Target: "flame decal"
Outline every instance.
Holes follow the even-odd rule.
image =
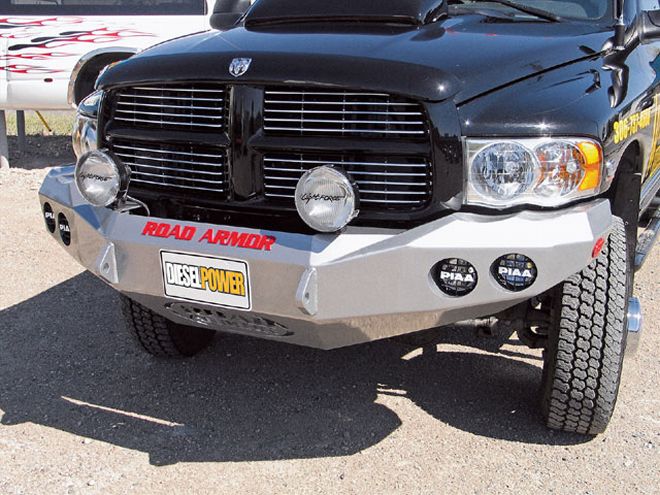
[[[32,66],[17,64],[12,64],[4,67],[0,66],[0,70],[13,73],[22,74],[51,74],[55,73],[64,72],[63,70],[51,69],[46,67]]]
[[[150,37],[155,35],[130,29],[124,29],[112,30],[108,28],[101,28],[87,31],[71,31],[63,32],[58,35],[38,37],[31,39],[30,43],[26,43],[13,45],[8,48],[9,51],[17,51],[29,48],[55,48],[73,45],[79,43],[91,43],[95,44],[113,42],[124,38],[137,37]]]
[[[0,55],[0,61],[17,60],[49,60],[55,58],[63,58],[72,56],[76,56],[74,53],[58,52],[46,52],[44,53],[27,53],[5,54]]]
[[[0,33],[0,38],[7,39],[20,39],[29,38],[30,36],[34,36],[35,33],[29,30],[21,30],[20,32],[2,33]]]
[[[14,18],[6,17],[4,18],[0,18],[0,29],[12,29],[30,27],[37,27],[52,26],[78,24],[84,22],[84,19],[79,17],[55,17],[40,19],[27,20],[19,18]]]

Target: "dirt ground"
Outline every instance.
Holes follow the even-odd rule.
[[[71,143],[71,133],[75,117],[75,112],[69,111],[49,111],[41,112],[43,122],[34,111],[25,111],[25,119],[26,141],[24,150],[20,149],[17,135],[16,112],[6,112],[9,150],[9,162],[12,167],[27,170],[41,169],[62,163],[70,163],[75,161]]]
[[[511,340],[476,338],[471,328],[438,329],[436,347],[425,352],[392,340],[326,352],[238,337],[223,337],[198,357],[184,361],[161,361],[146,356],[136,349],[120,323],[116,295],[105,285],[85,272],[45,233],[36,196],[46,168],[0,170],[0,470],[0,494],[251,493],[544,493],[567,494],[660,493],[660,307],[657,300],[660,251],[657,247],[635,283],[644,308],[645,331],[638,355],[626,362],[619,403],[609,430],[595,439],[557,433],[543,428],[537,407],[537,391],[541,377],[540,356]]]

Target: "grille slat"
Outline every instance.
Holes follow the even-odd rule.
[[[280,158],[276,159],[265,157],[264,162],[274,162],[278,163],[282,162],[287,163],[299,163],[306,164],[310,163],[323,165],[328,164],[327,160],[298,159],[288,159]],[[402,163],[392,162],[394,163],[387,162],[387,167],[396,167],[419,168],[427,168],[427,164],[422,162],[416,163]],[[383,162],[350,161],[352,165],[369,166],[382,166]]]
[[[143,155],[136,155],[127,153],[117,152],[116,153],[120,158],[138,159],[161,162],[167,162],[176,164],[197,165],[213,167],[222,167],[222,165],[217,163],[195,161],[193,160],[187,160],[166,158],[161,155],[157,157],[151,157]],[[216,158],[220,159],[222,155],[217,155]]]
[[[177,184],[171,184],[167,187],[172,187],[182,189],[194,190],[201,191],[220,192],[224,192],[223,189],[207,188],[195,186],[189,186]],[[131,181],[132,182],[162,186],[162,182],[152,181],[146,180],[138,178],[132,178]]]
[[[315,123],[327,123],[334,124],[332,123],[355,124],[381,124],[381,121],[367,120],[350,120],[344,119],[340,120],[322,119],[307,119],[303,122]],[[286,118],[270,118],[270,121],[283,122],[302,122],[304,121],[300,119]],[[397,125],[413,125],[417,126],[424,123],[421,121],[412,121],[408,122],[402,122]]]
[[[290,90],[267,89],[265,93],[264,108],[264,128],[267,133],[285,135],[340,136],[397,137],[421,137],[426,135],[426,119],[420,104],[401,98],[379,93],[340,91],[316,91],[308,89]]]
[[[318,105],[331,105],[354,106],[369,106],[373,107],[386,106],[384,107],[400,106],[413,107],[419,105],[414,103],[401,103],[379,102],[365,102],[329,101],[305,100],[282,100],[284,101],[266,99],[264,103],[271,104],[281,104],[285,105],[300,104],[306,104],[311,106]]]
[[[426,184],[415,184],[407,182],[381,181],[360,180],[359,183],[365,185],[382,185],[395,186],[397,185],[411,187],[426,187]],[[296,177],[282,177],[266,176],[265,178],[266,180],[287,181],[294,181],[296,182],[300,179]],[[356,175],[353,171],[350,175]],[[273,187],[271,184],[266,187]]]
[[[162,178],[166,177],[170,180],[174,178],[178,181],[195,182],[218,185],[218,184],[222,184],[222,181],[193,178],[181,176],[166,176],[163,174],[156,174],[139,170],[140,171],[132,171],[132,175],[135,174],[142,176]],[[182,169],[178,172],[184,172]],[[162,171],[167,169],[161,168]]]
[[[140,103],[138,104],[130,102],[117,102],[118,106],[127,106],[132,107],[136,106],[151,108],[168,108],[174,105],[166,105],[154,103]],[[181,107],[186,109],[203,110],[216,110],[218,107],[210,106],[186,105],[181,105]],[[200,100],[194,100],[196,102]],[[217,101],[218,100],[212,100]]]
[[[193,102],[204,101],[220,103],[225,101],[221,98],[204,98],[182,97],[167,97],[151,95],[142,95],[130,93],[122,93],[122,96],[126,97],[151,100],[161,100],[165,99],[167,100],[182,101]],[[212,109],[217,108],[212,106],[210,107],[193,107],[196,108],[205,108]],[[119,102],[119,104],[136,104],[129,102]],[[139,103],[140,106],[149,106],[154,104],[145,104]],[[188,106],[186,105],[180,105],[183,106]]]
[[[373,96],[386,97],[389,95],[385,93],[352,92],[342,91],[341,93],[345,96]],[[338,93],[336,91],[332,92],[322,92],[310,90],[306,90],[304,94],[306,95],[323,96],[334,96]],[[299,95],[302,93],[299,91],[291,91],[269,90],[268,93],[272,95]]]
[[[135,146],[129,146],[117,144],[117,142],[113,143],[113,148],[120,149],[142,151],[164,154],[172,154],[188,156],[201,157],[206,157],[217,158],[223,155],[221,154],[214,154],[192,153],[183,151],[167,150],[152,149],[143,147]]]
[[[400,173],[388,172],[388,176],[398,177],[396,176],[405,177],[425,177],[428,175],[425,173]],[[381,176],[384,175],[380,172],[372,172],[358,171],[354,170],[350,172],[352,176],[356,175],[375,176]],[[268,167],[270,168],[265,168],[266,171],[289,172],[300,172],[301,169],[277,168],[272,168]]]
[[[122,160],[124,164],[125,164],[132,168],[136,167],[160,170],[182,172],[184,173],[199,174],[215,176],[223,176],[225,172],[212,172],[180,168],[168,167],[156,165],[137,164],[133,162]]]
[[[390,205],[418,205],[420,202],[401,200],[388,199],[387,204]],[[361,198],[359,202],[363,203],[378,204],[382,203],[382,200]]]
[[[188,92],[197,93],[224,93],[224,89],[214,89],[192,88],[168,86],[160,86],[156,87],[132,87],[136,90],[157,91],[161,92],[164,90],[170,91],[174,88],[175,91],[184,93]]]
[[[132,141],[116,139],[109,144],[114,153],[131,169],[131,177],[129,187],[129,194],[133,194],[133,189],[148,184],[150,188],[163,190],[176,189],[197,190],[218,193],[222,193],[218,199],[226,200],[227,182],[226,151],[205,145],[194,145],[167,143],[159,143]],[[206,157],[204,161],[194,159],[202,156]]]
[[[351,114],[354,115],[384,115],[407,116],[419,116],[419,112],[410,112],[388,111],[352,111]],[[346,112],[342,110],[302,110],[296,113],[303,114],[325,114],[342,115]],[[292,112],[289,110],[273,109],[269,109],[269,113],[280,113],[289,114]]]
[[[141,115],[152,115],[164,117],[186,117],[184,118],[196,117],[206,119],[223,119],[223,116],[207,115],[185,114],[178,113],[158,112],[151,112],[141,111]],[[125,110],[117,109],[116,112],[121,113],[133,114],[135,112],[131,110]]]
[[[160,119],[159,120],[153,119],[126,118],[122,117],[115,117],[115,120],[132,122],[133,123],[152,124],[157,125],[161,127],[167,127],[172,125],[181,126],[185,126],[204,127],[208,128],[209,127],[222,128],[224,124],[202,124],[200,123],[192,124],[189,122],[176,122]]]
[[[360,134],[369,134],[392,135],[399,135],[406,134],[415,135],[420,134],[416,131],[397,130],[395,131],[385,131],[366,129],[353,129],[349,132]],[[342,129],[322,128],[316,129],[306,129],[300,132],[303,133],[322,133],[326,134],[337,133],[346,134],[346,130]],[[273,127],[265,126],[264,129],[268,131],[279,131],[288,132],[292,130],[296,130],[289,127]],[[345,124],[350,124],[350,122],[345,122]]]
[[[410,157],[391,159],[383,157],[353,157],[345,155],[322,156],[307,154],[271,155],[264,157],[264,183],[266,196],[280,200],[287,199],[292,203],[297,182],[306,171],[321,165],[333,165],[346,171],[355,181],[358,187],[361,201],[368,207],[395,208],[400,207],[421,206],[429,200],[431,195],[432,181],[430,164],[422,157]],[[295,164],[299,168],[293,168]]]
[[[360,193],[361,196],[366,194],[373,195],[373,194],[386,195],[390,194],[393,195],[424,195],[428,194],[424,191],[403,191],[381,190],[361,190]],[[280,185],[266,184],[265,188],[278,189],[282,189],[295,190],[297,186],[284,186]],[[356,181],[360,184],[367,184],[364,182]],[[395,185],[394,183],[389,185]]]
[[[120,89],[115,93],[116,103],[114,114],[114,120],[131,123],[136,127],[198,131],[213,128],[220,130],[224,129],[226,118],[225,87],[215,84],[198,83],[185,85],[179,84],[156,86],[142,86]]]

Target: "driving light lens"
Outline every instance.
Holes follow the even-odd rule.
[[[76,166],[75,173],[76,186],[83,197],[91,204],[99,207],[108,206],[117,200],[118,196],[127,189],[128,173],[126,169],[115,161],[110,155],[103,151],[91,151],[80,158]]]
[[[335,232],[346,226],[358,214],[359,200],[356,188],[347,175],[329,165],[325,165],[310,170],[303,174],[296,187],[295,194],[295,202],[298,213],[305,223],[312,228],[321,232]]]
[[[458,297],[467,295],[473,291],[477,284],[478,278],[477,272],[473,265],[467,261],[459,258],[449,258],[441,261],[435,265],[432,271],[436,283],[442,292],[450,296]]]
[[[504,288],[513,292],[518,292],[526,289],[533,285],[538,275],[538,271],[534,262],[526,256],[521,254],[512,253],[499,258],[491,265],[491,272],[496,281]]]
[[[103,91],[98,91],[88,96],[79,104],[74,123],[72,137],[72,143],[75,154],[79,158],[86,153],[97,149],[97,124],[98,112],[101,101],[103,95]]]
[[[532,204],[542,206],[557,206],[580,198],[594,196],[601,192],[603,185],[602,165],[603,159],[601,146],[593,140],[575,138],[532,138],[501,141],[481,139],[467,139],[466,144],[466,158],[467,174],[466,203],[498,208],[505,208],[522,204]]]

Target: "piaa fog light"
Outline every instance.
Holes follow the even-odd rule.
[[[307,171],[298,182],[295,192],[295,202],[298,213],[305,223],[315,230],[322,232],[334,232],[341,229],[358,215],[359,199],[356,188],[347,175],[329,165],[324,165]]]
[[[67,246],[69,246],[71,242],[71,232],[69,223],[67,217],[63,213],[59,213],[58,218],[58,225],[59,229],[60,237],[63,243]]]
[[[44,218],[47,228],[49,232],[54,233],[56,226],[55,215],[51,206],[48,202],[44,202],[43,211]]]
[[[473,265],[467,261],[459,258],[444,259],[434,266],[432,274],[437,284],[441,291],[450,296],[458,297],[467,295],[473,291],[477,284],[478,280],[477,272]]]
[[[92,205],[101,207],[110,205],[115,201],[126,191],[128,184],[128,170],[109,154],[100,150],[87,152],[78,160],[75,171],[75,178],[77,187],[82,196]]]
[[[537,268],[534,262],[529,258],[521,254],[512,253],[501,257],[496,260],[491,267],[492,275],[501,286],[506,289],[515,292],[521,291],[530,287],[535,281],[537,277]]]

